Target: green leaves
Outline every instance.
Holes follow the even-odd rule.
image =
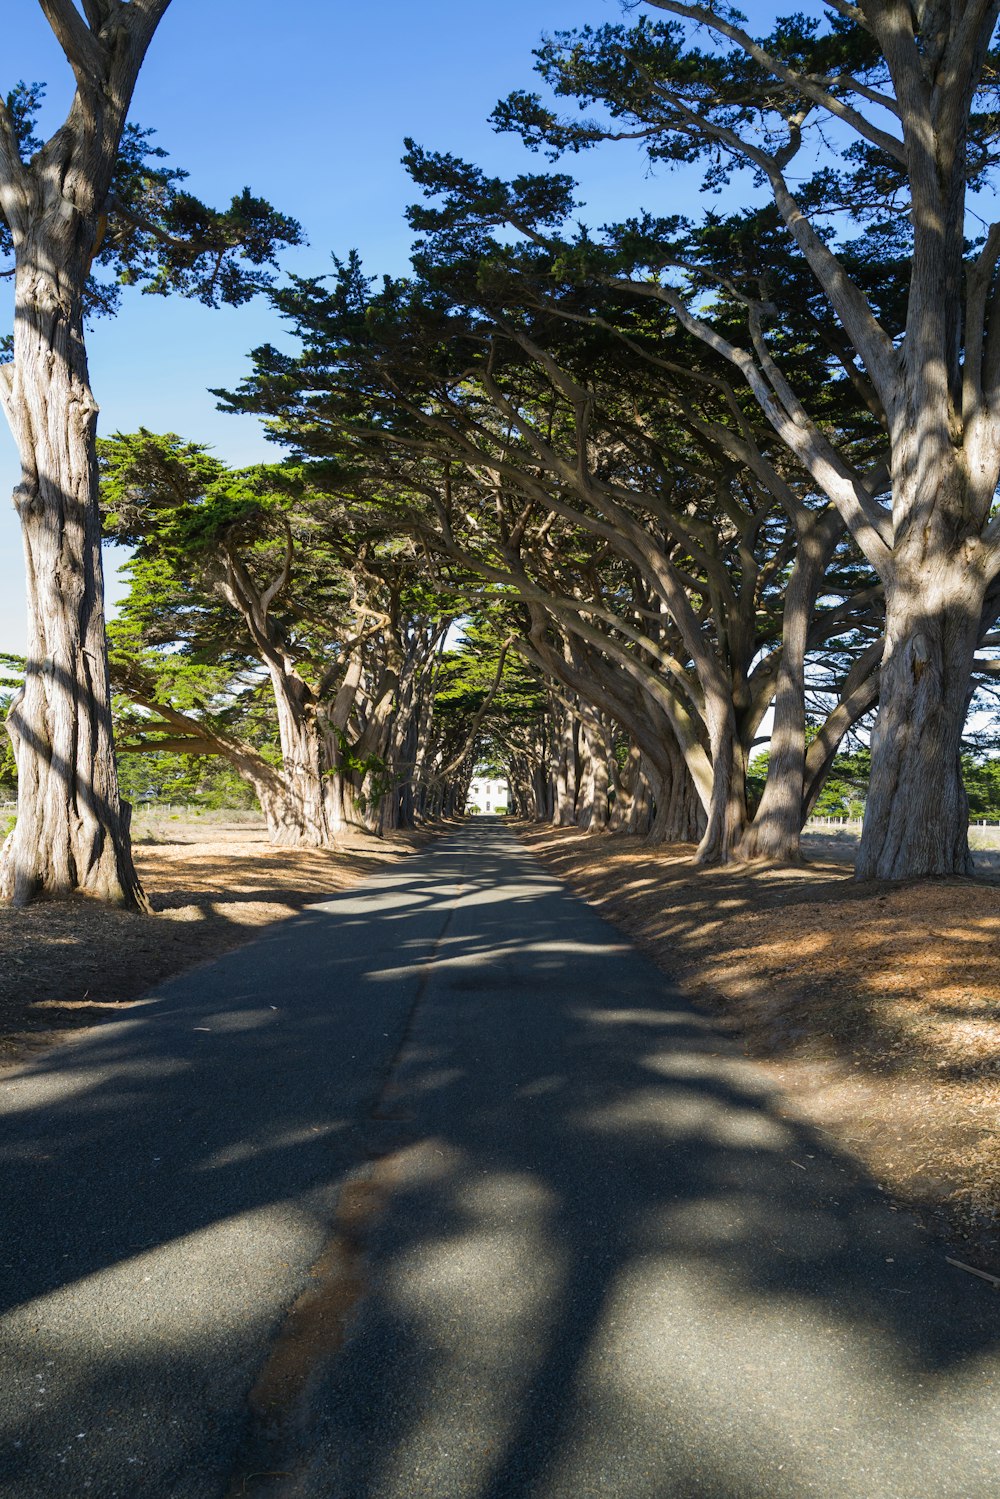
[[[281,250],[304,243],[300,224],[245,187],[222,209],[207,204],[185,189],[188,172],[169,163],[169,153],[155,142],[155,130],[126,123],[121,139],[109,192],[102,213],[85,294],[86,309],[91,316],[114,314],[119,308],[122,290],[131,286],[153,295],[179,294],[211,306],[239,306],[272,286]],[[45,145],[34,133],[45,86],[20,83],[6,96],[6,107],[25,163]],[[14,250],[9,228],[0,215],[0,256],[10,259]]]
[[[23,674],[27,663],[24,657],[10,653],[0,652],[0,689],[11,688],[15,689],[20,686],[23,679]]]

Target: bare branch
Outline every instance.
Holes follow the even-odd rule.
[[[81,87],[97,85],[103,75],[108,58],[107,48],[82,17],[71,0],[39,0],[39,4]]]
[[[859,7],[852,4],[847,0],[825,0],[829,7],[841,15],[846,19],[850,20],[870,33],[871,28],[863,12]]]
[[[833,500],[866,557],[883,578],[891,564],[888,518],[872,500],[864,485],[848,472],[842,460],[785,385],[791,409],[787,408],[762,368],[748,352],[732,344],[707,323],[690,311],[682,296],[672,288],[656,282],[618,281],[612,277],[601,277],[606,285],[623,285],[641,295],[657,298],[671,306],[683,326],[742,372],[767,420],[809,473]]]
[[[294,543],[291,527],[286,517],[282,517],[285,534],[285,549],[282,568],[276,578],[264,591],[260,599],[260,610],[266,616],[274,600],[283,589],[287,586],[290,579],[294,550]]]
[[[106,7],[101,0],[81,0],[81,6],[89,26],[93,32],[99,31],[107,17]]]

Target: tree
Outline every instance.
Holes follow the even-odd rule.
[[[538,52],[540,70],[559,95],[608,110],[612,118],[560,118],[536,96],[520,94],[499,107],[498,123],[558,152],[617,136],[642,140],[654,162],[707,160],[709,190],[743,169],[767,189],[780,220],[847,338],[846,376],[864,389],[885,430],[890,459],[882,483],[859,480],[775,353],[771,330],[780,326],[785,299],[779,278],[744,278],[737,263],[726,280],[745,307],[743,335],[729,338],[716,327],[711,302],[687,281],[691,262],[663,231],[659,255],[619,264],[618,275],[673,309],[683,325],[740,371],[778,435],[835,502],[857,545],[885,585],[886,632],[869,799],[857,870],[859,877],[900,878],[971,870],[959,750],[976,648],[997,613],[993,583],[1000,569],[1000,520],[994,501],[1000,472],[1000,300],[997,295],[1000,222],[974,243],[968,195],[992,181],[998,138],[996,0],[953,0],[913,6],[893,0],[836,1],[820,18],[784,16],[766,37],[754,37],[728,6],[648,0],[671,20],[584,30],[548,41]],[[866,292],[853,271],[865,259],[880,263],[904,295],[881,299]]]
[[[421,179],[449,196],[443,210],[424,213],[418,226],[432,232],[417,256],[418,277],[372,287],[351,257],[331,284],[296,282],[274,296],[304,345],[300,358],[258,349],[255,375],[231,402],[266,416],[274,432],[306,459],[351,450],[375,483],[411,498],[411,524],[430,550],[520,596],[527,606],[529,659],[566,693],[573,736],[582,712],[611,712],[644,755],[661,837],[702,838],[699,859],[729,859],[747,837],[744,764],[776,686],[792,678],[781,702],[786,753],[777,762],[769,805],[772,839],[753,854],[793,857],[816,763],[806,764],[805,655],[838,633],[878,619],[878,590],[843,543],[844,523],[808,477],[787,460],[758,412],[755,432],[742,395],[668,313],[626,289],[583,286],[564,264],[573,252],[539,229],[566,214],[565,184],[535,178],[508,185],[488,181],[451,158],[423,159]],[[878,662],[869,654],[835,705],[819,760],[871,701],[863,692]],[[871,446],[873,422],[845,416],[830,399],[827,412],[851,452]],[[527,253],[493,237],[497,222],[519,229],[531,241]],[[571,821],[577,811],[567,785],[557,815]],[[812,384],[826,384],[826,363],[812,359]],[[687,791],[692,783],[707,813],[701,824]],[[602,735],[594,718],[583,736],[589,744]]]
[[[225,760],[212,756],[160,753],[129,754],[119,746],[118,759],[119,778],[123,794],[133,803],[190,805],[211,810],[256,809],[258,804],[252,789]],[[120,720],[116,720],[116,737],[120,731]]]
[[[127,570],[133,583],[112,631],[114,680],[152,718],[131,724],[130,743],[154,752],[179,749],[223,755],[255,790],[275,842],[318,847],[329,845],[349,822],[375,830],[398,823],[390,802],[394,785],[411,779],[425,690],[424,669],[448,623],[439,598],[421,585],[419,558],[394,532],[393,515],[373,503],[350,508],[311,486],[297,468],[274,465],[232,471],[200,445],[143,430],[99,443],[107,531],[135,549]],[[275,760],[249,739],[233,706],[259,699],[264,682],[281,752]],[[219,687],[204,681],[206,669],[220,675],[224,708],[215,707]]]
[[[7,712],[14,694],[21,686],[25,663],[24,658],[0,651],[0,715]],[[5,737],[0,742],[0,799],[15,800],[17,791],[17,769],[11,741]]]
[[[299,240],[299,227],[245,190],[224,213],[214,212],[180,188],[184,173],[159,166],[164,153],[127,119],[138,73],[170,0],[84,0],[82,11],[71,0],[38,0],[75,78],[75,93],[64,124],[43,144],[33,132],[41,91],[21,85],[0,102],[0,248],[10,259],[15,288],[15,319],[9,362],[0,365],[0,400],[18,447],[22,476],[14,497],[22,528],[28,599],[27,675],[7,720],[18,762],[19,817],[3,853],[0,893],[23,905],[40,892],[58,896],[77,892],[137,909],[145,905],[130,853],[127,810],[121,801],[114,759],[104,622],[95,440],[98,409],[89,382],[84,327],[87,311],[114,309],[119,285],[138,284],[160,295],[174,290],[212,305],[243,302],[267,283],[276,247]]]

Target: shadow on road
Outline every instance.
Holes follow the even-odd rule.
[[[348,1172],[388,1151],[393,1193],[368,1242],[368,1287],[345,1348],[313,1386],[311,1410],[277,1475],[256,1474],[245,1492],[290,1493],[347,1499],[678,1496],[948,1494],[985,1499],[998,1456],[984,1419],[1000,1320],[989,1291],[964,1279],[814,1134],[782,1116],[781,1100],[734,1046],[669,990],[661,975],[500,832],[485,827],[460,834],[374,883],[293,919],[263,941],[170,984],[138,1011],[47,1055],[4,1086],[0,1107],[4,1213],[0,1245],[10,1360],[2,1397],[5,1494],[57,1494],[69,1474],[103,1473],[101,1494],[219,1495],[245,1435],[244,1397],[279,1319],[328,1233],[337,1189]],[[912,1488],[927,1461],[954,1477]],[[102,1426],[75,1438],[81,1406]]]

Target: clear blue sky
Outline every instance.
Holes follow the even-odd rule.
[[[451,150],[499,172],[541,165],[510,137],[496,137],[485,123],[496,99],[517,87],[532,87],[532,49],[543,31],[619,19],[619,0],[508,0],[491,7],[474,0],[385,0],[374,6],[341,0],[173,0],[141,76],[131,118],[158,131],[159,141],[190,174],[192,191],[219,203],[247,184],[302,222],[311,244],[286,256],[285,266],[305,274],[326,268],[329,252],[358,247],[372,271],[404,271],[410,238],[402,211],[414,194],[399,163],[404,135],[430,147]],[[238,464],[273,455],[254,420],[218,414],[208,387],[234,385],[247,370],[247,351],[266,340],[281,341],[281,326],[263,299],[244,309],[211,311],[191,303],[127,294],[117,320],[97,322],[89,336],[92,379],[104,433],[144,426],[212,443],[221,457]],[[651,177],[631,146],[622,145],[574,159],[568,167],[581,177],[586,219],[597,223],[640,208],[693,208],[694,178]],[[70,98],[68,71],[35,0],[4,0],[3,94],[19,79],[48,83],[50,129]],[[22,563],[17,519],[7,499],[18,476],[13,442],[0,420],[0,649],[21,651],[24,641]]]

